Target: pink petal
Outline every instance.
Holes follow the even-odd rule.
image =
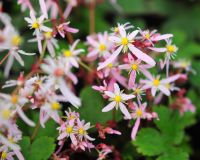
[[[131,88],[134,86],[136,77],[136,71],[131,71],[128,84],[128,87]]]
[[[128,47],[134,55],[138,58],[142,60],[148,64],[152,66],[155,66],[156,63],[155,62],[152,58],[138,49],[131,44],[128,44]]]
[[[161,85],[158,87],[165,95],[169,96],[170,94],[170,92],[165,86]]]
[[[120,26],[119,27],[119,32],[122,37],[126,37],[126,31],[125,31],[124,27]]]
[[[171,34],[165,34],[163,35],[156,36],[151,38],[152,41],[156,41],[168,39],[174,36]]]
[[[126,107],[123,103],[120,102],[119,105],[121,111],[125,116],[126,118],[131,119],[131,116]]]
[[[43,14],[44,14],[45,18],[48,18],[47,10],[46,5],[44,1],[45,0],[39,0],[40,7]]]
[[[114,83],[114,90],[115,94],[120,94],[120,89],[118,84],[116,83]]]
[[[149,47],[149,49],[154,51],[157,52],[166,52],[166,48],[161,48]]]
[[[111,110],[116,106],[116,102],[114,101],[110,103],[102,109],[102,112],[107,112]]]
[[[124,46],[121,46],[117,48],[118,49],[113,52],[113,53],[107,60],[100,64],[100,65],[97,69],[98,71],[106,67],[106,66],[114,61],[120,53],[123,47]]]
[[[160,82],[163,83],[170,83],[175,81],[180,78],[180,74],[176,74],[176,75],[170,77],[166,79],[164,79]]]
[[[129,34],[127,38],[130,40],[134,39],[137,34],[138,34],[139,30],[136,30],[134,31],[130,34]]]
[[[137,118],[131,133],[131,139],[134,140],[135,140],[136,136],[140,123],[140,118]]]

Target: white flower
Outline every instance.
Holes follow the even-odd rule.
[[[102,112],[107,112],[111,110],[115,107],[116,109],[120,108],[121,112],[127,117],[125,118],[131,119],[131,116],[126,107],[124,104],[126,101],[131,99],[135,97],[136,96],[132,95],[123,94],[118,85],[118,84],[115,83],[114,86],[114,92],[106,91],[105,90],[105,94],[109,97],[110,97],[110,101],[113,101],[110,103],[102,109]]]

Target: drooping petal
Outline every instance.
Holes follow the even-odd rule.
[[[133,129],[132,127],[131,138],[133,140],[135,140],[136,136],[140,123],[140,118],[137,118],[136,122],[135,123]]]
[[[120,102],[119,105],[121,111],[125,116],[126,118],[131,119],[131,116],[126,107],[123,103]]]
[[[121,46],[116,49],[118,50],[115,50],[111,56],[106,60],[102,63],[101,63],[97,69],[98,71],[104,68],[114,61],[120,53],[123,47],[124,46]]]
[[[128,47],[133,54],[138,58],[142,60],[148,64],[152,66],[155,66],[156,63],[155,62],[152,58],[138,49],[131,44],[128,44]]]
[[[165,86],[161,85],[158,87],[165,95],[169,96],[170,94],[170,92]]]

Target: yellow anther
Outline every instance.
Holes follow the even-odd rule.
[[[79,128],[78,130],[78,134],[83,135],[84,135],[85,131],[83,128]]]
[[[138,69],[138,65],[136,64],[132,64],[132,67],[131,65],[132,70],[137,70]]]
[[[73,128],[69,126],[69,127],[66,128],[66,132],[69,134],[72,133],[73,129]]]
[[[141,117],[143,113],[141,109],[137,109],[136,111],[136,115],[137,117]]]
[[[108,68],[112,68],[113,66],[112,62],[111,64],[110,62],[107,66]]]
[[[121,100],[121,96],[120,95],[116,95],[115,98],[115,100],[118,104]]]
[[[101,51],[105,51],[106,50],[106,46],[104,44],[100,44],[99,47],[100,52]]]
[[[3,110],[2,110],[1,114],[4,120],[5,118],[6,120],[10,118],[11,116],[11,111],[9,109],[5,109]]]
[[[114,30],[115,33],[118,33],[119,32],[119,28],[117,27],[115,27]]]
[[[37,29],[41,26],[40,25],[36,20],[32,25],[32,28]]]
[[[167,51],[170,53],[174,53],[176,50],[175,46],[173,45],[168,45],[167,47]]]
[[[168,83],[165,85],[167,89],[170,89],[171,86],[170,83]]]
[[[2,160],[5,160],[7,157],[7,153],[6,152],[2,152],[1,157]]]
[[[160,82],[160,80],[159,79],[155,79],[153,82],[153,85],[157,87],[159,86]]]
[[[135,92],[136,94],[140,94],[141,92],[142,91],[138,88],[134,90],[136,91]]]
[[[66,50],[63,52],[66,57],[71,57],[72,56],[72,52],[70,50]]]
[[[124,37],[124,39],[123,37],[121,41],[122,45],[126,46],[129,42],[128,39],[128,38]]]
[[[54,110],[59,110],[61,107],[59,103],[58,102],[54,102],[51,104],[51,108]]]
[[[145,33],[145,38],[148,39],[150,39],[150,34],[148,32],[146,35]]]
[[[16,104],[18,101],[18,96],[14,95],[11,97],[11,103]]]
[[[51,39],[52,37],[52,32],[45,32],[44,34],[46,39]]]
[[[16,35],[12,37],[12,44],[15,46],[19,46],[20,45],[22,41],[20,36]]]

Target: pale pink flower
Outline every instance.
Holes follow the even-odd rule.
[[[165,47],[163,48],[150,47],[148,48],[156,52],[164,52],[166,53],[165,56],[164,62],[161,61],[161,69],[163,69],[166,64],[166,75],[168,78],[169,72],[169,67],[171,58],[172,60],[176,55],[176,53],[178,50],[177,46],[172,44],[172,40],[171,39],[167,39],[166,41],[167,43]]]
[[[35,34],[38,42],[38,48],[40,53],[42,53],[42,47],[40,33],[41,35],[41,31],[46,32],[52,32],[52,29],[48,27],[43,25],[45,17],[44,15],[43,15],[38,18],[36,18],[34,13],[31,9],[30,14],[30,19],[29,17],[25,17],[25,20],[28,22],[30,29],[34,29],[35,30],[33,34],[34,36]]]
[[[100,149],[98,153],[99,153],[98,158],[97,160],[102,160],[106,159],[106,158],[109,153],[112,153],[112,147],[102,143],[100,144],[98,144],[97,148]]]
[[[98,33],[97,36],[97,40],[95,40],[92,36],[88,36],[87,38],[87,42],[90,48],[89,52],[87,56],[88,58],[93,57],[98,58],[96,57],[101,57],[107,54],[110,54],[111,43],[108,40],[108,33],[106,32],[102,33],[104,34]]]
[[[94,141],[95,139],[89,136],[87,132],[87,130],[91,128],[90,123],[91,122],[85,123],[85,121],[84,120],[80,121],[81,120],[77,119],[77,126],[75,128],[77,135],[77,136],[80,142],[81,141],[85,141],[89,140],[90,141]]]
[[[58,112],[61,108],[61,106],[58,102],[51,100],[51,102],[47,102],[41,106],[40,111],[40,123],[43,128],[45,128],[45,127],[44,123],[49,119],[50,116],[55,122],[59,123],[60,121],[60,117],[58,113]]]
[[[62,59],[57,60],[55,59],[48,58],[44,61],[46,61],[46,64],[42,64],[41,66],[42,70],[48,74],[49,74],[49,78],[48,83],[52,84],[56,84],[66,99],[68,101],[73,105],[76,107],[80,106],[81,104],[81,102],[79,98],[75,96],[73,92],[70,89],[67,84],[65,80],[65,77],[71,78],[73,79],[75,83],[77,81],[76,77],[70,72],[70,66],[68,66],[64,63]],[[74,79],[75,77],[75,81]]]
[[[134,84],[133,88],[132,86],[133,93],[137,98],[137,100],[142,100],[142,95],[145,95],[144,91],[146,90],[144,88],[143,90],[143,85],[135,84]]]
[[[151,88],[151,94],[155,97],[157,90],[159,90],[165,94],[165,95],[169,96],[170,94],[170,88],[166,86],[168,85],[172,82],[176,81],[180,76],[179,74],[175,75],[172,76],[165,79],[160,79],[160,76],[154,77],[153,76],[149,74],[147,78],[149,79],[147,80],[140,80],[140,83],[144,84],[143,89],[147,89]]]
[[[132,129],[131,135],[131,139],[134,140],[135,140],[136,135],[140,124],[141,119],[151,119],[152,117],[152,115],[151,114],[146,112],[146,109],[147,103],[140,104],[139,107],[135,102],[134,105],[133,112],[131,114],[132,118],[137,120],[135,122],[135,123]]]
[[[139,29],[139,31],[141,35],[142,36],[137,38],[140,39],[141,39],[146,42],[144,43],[148,46],[154,45],[155,42],[162,40],[166,40],[174,36],[171,34],[166,34],[162,35],[158,33],[157,32],[156,34],[157,30],[151,30],[153,31],[146,30],[142,31],[144,30]]]
[[[128,22],[124,24],[117,23],[117,26],[116,27],[112,27],[111,30],[112,31],[114,35],[119,34],[119,28],[120,26],[124,27],[125,30],[128,30],[135,27]]]
[[[12,114],[17,113],[24,122],[31,126],[35,126],[35,123],[28,118],[24,113],[22,108],[23,108],[24,105],[28,102],[27,98],[18,96],[19,95],[11,95],[0,93],[0,98],[4,100],[2,101],[5,101],[9,109],[11,106],[14,107],[15,112]]]
[[[63,23],[58,26],[57,25],[57,29],[58,33],[62,36],[60,37],[63,37],[64,39],[66,32],[75,33],[79,32],[79,30],[75,28],[69,27],[70,22],[65,22],[67,23]]]
[[[120,90],[120,89],[117,83],[115,83],[114,86],[114,92],[106,91],[105,90],[105,94],[111,99],[108,99],[112,102],[110,103],[102,109],[102,112],[107,112],[115,108],[117,109],[120,108],[121,112],[129,119],[131,118],[130,114],[127,109],[125,105],[124,104],[126,101],[131,99],[135,97],[134,95],[129,95],[125,94],[121,91]]]
[[[140,72],[144,74],[144,75],[149,74],[147,69],[151,68],[152,66],[146,64],[142,64],[141,61],[142,60],[136,59],[138,60],[134,60],[134,58],[129,52],[128,57],[128,63],[126,64],[119,65],[120,70],[121,69],[124,69],[129,71],[129,78],[128,87],[129,89],[133,87],[134,85],[137,73],[141,73]]]
[[[62,140],[69,137],[70,138],[72,143],[75,145],[77,145],[77,140],[75,136],[76,132],[74,128],[74,122],[72,119],[71,121],[61,124],[61,125],[58,129],[60,134],[58,138],[58,140]]]
[[[62,51],[64,58],[64,62],[65,60],[67,64],[68,63],[73,66],[77,68],[79,68],[79,59],[78,55],[83,52],[85,51],[82,49],[76,49],[77,45],[79,41],[80,40],[76,40],[73,44],[69,46],[69,49],[66,49],[62,50]]]
[[[114,35],[109,37],[109,40],[116,44],[117,48],[107,60],[100,65],[97,69],[98,70],[100,70],[107,66],[109,64],[113,62],[121,52],[122,50],[124,54],[125,52],[129,51],[128,50],[139,59],[146,62],[146,63],[152,65],[150,66],[155,66],[155,62],[151,57],[144,53],[140,50],[135,47],[132,43],[133,42],[135,37],[138,33],[140,31],[136,30],[127,35],[126,31],[124,27],[120,26],[119,29],[119,36],[114,36]]]
[[[172,62],[173,67],[178,69],[182,69],[188,73],[189,72],[194,73],[192,74],[196,74],[196,72],[191,66],[191,61],[186,59],[179,59],[179,60]]]

